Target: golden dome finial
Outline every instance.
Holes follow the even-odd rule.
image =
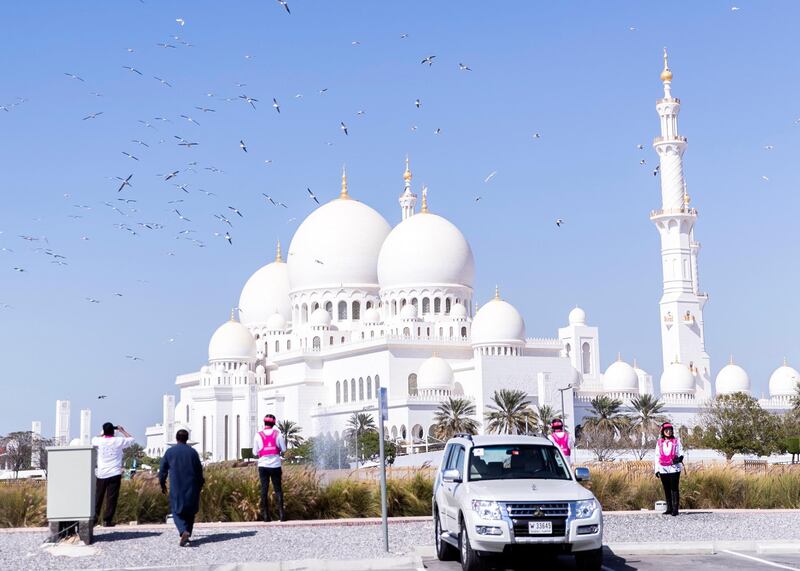
[[[231,312],[230,319],[231,322],[235,322],[236,321],[235,314],[235,309],[237,308],[231,308]]]
[[[405,164],[405,171],[403,177],[405,182],[407,187],[409,185],[412,178],[412,174],[409,167],[409,159],[408,155],[406,155]]]
[[[622,361],[621,356],[621,352],[618,352],[617,358],[617,362],[621,362]]]
[[[671,81],[673,76],[668,64],[668,56],[667,49],[665,46],[663,49],[663,53],[664,67],[660,75],[660,79],[664,82]]]
[[[788,366],[788,362],[786,357],[784,355],[783,362],[783,366]]]
[[[276,253],[275,262],[283,262],[282,256],[281,245],[280,240],[277,241],[276,249]]]
[[[494,299],[496,300],[500,300],[499,286],[497,284],[495,287],[495,294]]]
[[[729,360],[729,364],[732,365],[734,364],[734,359],[732,354],[730,354]]]
[[[423,187],[422,192],[422,203],[420,213],[427,213],[429,212],[427,202],[427,191],[428,191],[427,187]]]
[[[342,174],[342,181],[341,192],[339,198],[342,199],[350,199],[348,192],[347,184],[346,165],[343,165]]]
[[[688,208],[690,203],[691,199],[688,193],[689,192],[684,191],[683,202],[685,208]]]

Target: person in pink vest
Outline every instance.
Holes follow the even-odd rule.
[[[573,455],[575,444],[574,439],[570,433],[564,429],[563,421],[558,417],[551,422],[551,432],[548,437],[561,451],[570,466],[570,467],[574,466]]]
[[[656,443],[654,462],[655,475],[660,478],[664,490],[667,507],[663,515],[670,515],[675,516],[679,515],[679,481],[682,468],[683,454],[682,445],[679,438],[675,437],[673,424],[667,422],[661,425],[660,436]]]
[[[275,428],[276,418],[273,414],[267,414],[264,418],[264,429],[254,435],[253,453],[258,459],[258,469],[261,486],[261,501],[260,508],[262,520],[266,522],[272,521],[269,511],[269,485],[271,481],[274,488],[276,499],[278,503],[278,512],[280,521],[286,521],[284,506],[282,484],[282,460],[281,455],[286,449],[285,440],[279,429]]]

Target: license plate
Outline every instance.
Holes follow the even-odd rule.
[[[529,534],[534,535],[548,535],[552,534],[552,521],[530,521],[528,524],[528,530]]]

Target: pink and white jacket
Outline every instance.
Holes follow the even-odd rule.
[[[561,451],[567,461],[570,465],[574,464],[573,457],[574,459],[575,442],[571,433],[565,430],[562,430],[557,432],[559,434],[551,433],[548,435],[548,439],[556,445]]]
[[[671,458],[677,457],[683,455],[682,445],[679,438],[676,437],[672,439],[659,438],[656,443],[654,458],[654,471],[661,474],[668,473],[674,473],[682,471],[682,464],[670,464]]]

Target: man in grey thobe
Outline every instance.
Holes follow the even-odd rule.
[[[189,435],[187,430],[181,429],[176,432],[176,445],[168,449],[162,458],[159,471],[159,480],[163,494],[167,492],[166,480],[169,476],[169,498],[173,519],[180,535],[179,546],[187,546],[192,532],[195,516],[199,508],[200,493],[204,482],[202,465],[197,451],[187,444]]]

